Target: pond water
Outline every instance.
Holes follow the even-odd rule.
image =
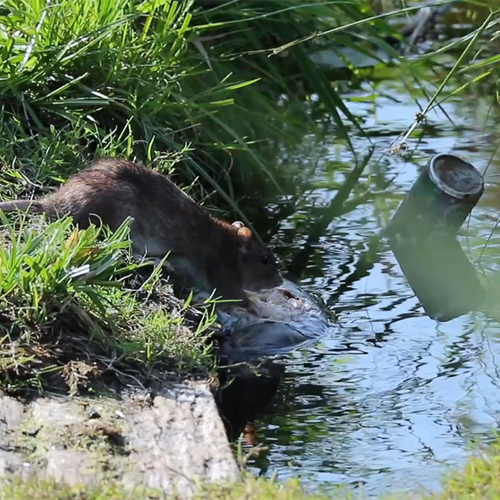
[[[500,139],[493,135],[495,118],[486,97],[463,94],[444,103],[442,112],[431,113],[419,139],[410,140],[407,155],[383,155],[400,133],[407,131],[419,109],[394,70],[394,77],[365,85],[344,97],[351,110],[360,117],[375,149],[362,177],[359,192],[371,189],[375,198],[331,222],[307,263],[298,282],[303,288],[320,296],[338,316],[338,325],[316,343],[280,358],[287,368],[271,406],[256,422],[258,443],[270,448],[249,461],[250,470],[265,477],[276,474],[280,480],[297,476],[310,488],[346,485],[362,488],[367,497],[389,492],[438,488],[444,473],[463,465],[474,443],[488,443],[500,417],[500,325],[478,311],[441,324],[426,316],[388,246],[379,247],[371,265],[364,265],[363,255],[370,240],[386,224],[432,154],[452,152],[484,171]],[[297,212],[283,219],[275,239],[279,256],[289,262],[304,245],[304,235],[315,214],[313,206],[327,206],[355,162],[349,148],[330,131],[322,139],[306,136],[303,145],[286,158],[290,170],[299,165],[297,176],[320,158],[313,172],[301,177],[311,179]],[[474,261],[496,226],[500,198],[494,184],[500,161],[495,157],[487,171],[485,192],[459,242],[470,251]],[[481,262],[488,276],[500,268],[499,238],[494,235]],[[352,131],[352,142],[359,158],[367,153],[371,141]]]

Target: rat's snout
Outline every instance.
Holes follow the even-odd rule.
[[[275,278],[273,287],[278,287],[282,285],[283,283],[283,278],[280,272],[278,271]]]
[[[262,281],[260,288],[262,289],[269,290],[281,286],[283,283],[283,279],[279,271],[277,270],[276,269],[276,273],[274,273],[272,277]]]

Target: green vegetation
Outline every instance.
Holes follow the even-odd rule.
[[[135,156],[149,163],[169,151],[183,152],[186,144],[192,144],[193,153],[186,157],[178,174],[186,182],[200,176],[209,190],[216,188],[236,211],[235,197],[244,190],[247,195],[270,186],[275,191],[291,180],[280,171],[274,159],[280,141],[292,146],[304,133],[304,122],[315,123],[303,102],[311,92],[317,92],[340,133],[348,141],[348,130],[342,126],[341,113],[356,122],[339,96],[338,90],[306,56],[306,45],[269,57],[270,50],[317,31],[362,22],[349,36],[340,31],[328,40],[338,47],[354,46],[362,53],[367,51],[366,43],[352,42],[352,33],[361,38],[360,30],[394,53],[389,45],[382,42],[385,36],[400,36],[383,19],[361,22],[373,13],[369,2],[301,2],[297,0],[218,2],[175,1],[141,2],[93,0],[80,4],[65,0],[52,5],[30,0],[17,1],[3,0],[0,12],[0,38],[3,46],[0,69],[3,126],[17,139],[14,150],[26,148],[18,142],[36,137],[31,154],[13,156],[0,149],[3,162],[10,166],[15,157],[15,167],[32,181],[46,186],[81,168],[81,159],[108,152],[128,157]],[[58,130],[65,144],[73,134],[77,150],[64,154],[55,145],[46,153],[45,168],[32,170],[23,162],[32,158],[52,129]]]
[[[124,383],[149,377],[159,377],[160,370],[178,374],[190,374],[200,370],[205,374],[214,364],[205,335],[215,321],[213,306],[201,304],[205,312],[195,315],[188,303],[174,297],[171,288],[157,270],[148,276],[143,271],[151,267],[147,262],[137,263],[130,261],[128,220],[115,234],[104,228],[75,229],[69,217],[48,225],[40,216],[29,222],[15,214],[11,222],[1,213],[4,228],[0,233],[0,301],[2,338],[0,356],[0,387],[9,392],[30,389],[69,389],[73,393],[86,388],[96,388],[103,374],[117,378]]]

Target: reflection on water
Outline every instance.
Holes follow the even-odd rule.
[[[367,250],[370,239],[384,226],[430,157],[437,153],[452,152],[484,170],[500,138],[488,136],[484,131],[497,129],[486,122],[487,108],[478,97],[452,100],[443,106],[455,123],[450,123],[443,114],[432,114],[416,149],[404,157],[380,155],[398,135],[406,130],[418,109],[395,82],[382,82],[373,90],[367,87],[354,95],[349,107],[364,117],[364,125],[377,149],[363,175],[364,187],[384,192],[348,214],[334,219],[310,256],[300,279],[301,286],[321,296],[338,316],[340,326],[316,344],[285,357],[286,370],[272,408],[256,422],[259,442],[271,448],[251,462],[251,470],[267,476],[277,472],[279,478],[298,476],[313,487],[334,484],[360,484],[368,495],[394,490],[438,487],[442,474],[450,468],[462,465],[473,441],[487,442],[500,417],[500,326],[480,313],[471,314],[440,324],[426,317],[388,247],[384,243],[372,258],[359,259]],[[317,149],[326,151],[315,172],[312,184],[297,212],[283,220],[276,239],[280,255],[290,261],[304,243],[304,234],[313,215],[312,205],[327,206],[335,194],[335,187],[353,167],[352,153],[332,136]],[[466,236],[460,236],[461,243],[475,261],[495,226],[500,196],[495,186],[486,183],[486,191],[472,215]],[[482,263],[488,272],[499,268],[499,240],[494,236]],[[354,143],[358,156],[363,156],[370,146],[367,138],[355,138]],[[488,170],[489,180],[500,171],[500,162],[495,158]],[[306,149],[313,155],[310,142]],[[390,179],[389,187],[381,188]]]

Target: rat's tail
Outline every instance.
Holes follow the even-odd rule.
[[[34,200],[11,200],[13,201],[0,202],[0,211],[9,212],[18,210],[24,212],[42,213],[46,211],[45,210],[41,202]]]

